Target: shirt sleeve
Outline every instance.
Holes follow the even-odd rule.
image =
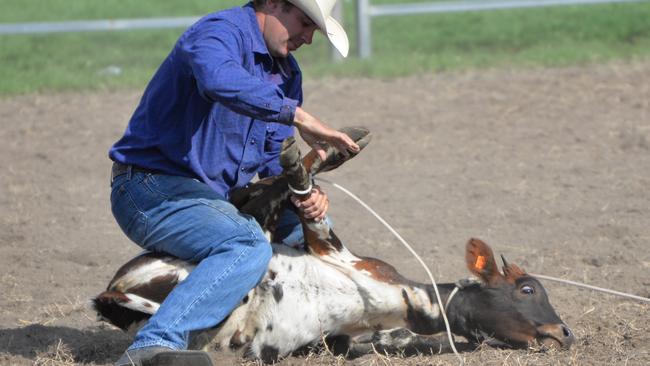
[[[283,169],[280,165],[279,160],[283,141],[287,138],[294,135],[294,127],[278,124],[268,124],[263,158],[264,164],[258,172],[258,175],[262,178],[270,176],[275,176],[281,174]],[[302,76],[298,72],[295,79],[288,83],[287,95],[297,100],[300,107],[303,102],[302,83]],[[298,68],[294,58],[290,56],[287,60],[294,68]]]
[[[230,22],[223,20],[209,20],[186,33],[186,37],[181,40],[180,50],[191,72],[196,80],[198,89],[202,96],[207,99],[224,105],[236,112],[259,120],[289,124],[293,122],[298,100],[286,97],[280,88],[273,83],[264,81],[250,73],[243,65],[246,46],[240,30]]]

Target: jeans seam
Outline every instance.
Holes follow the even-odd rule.
[[[244,250],[240,254],[222,273],[221,275],[216,278],[214,282],[212,282],[208,288],[203,290],[201,294],[183,311],[175,321],[171,322],[171,324],[163,330],[163,336],[167,336],[169,330],[177,325],[181,321],[182,321],[191,310],[198,302],[203,300],[214,288],[216,286],[222,282],[224,278],[231,274],[236,265],[240,262],[243,257],[246,256],[252,247],[253,246],[244,246]],[[250,238],[251,242],[255,239],[253,234]]]
[[[245,216],[246,220],[244,223],[239,220],[235,220],[231,215],[231,213],[227,212],[217,205],[211,204],[209,200],[203,199],[196,200],[201,204],[216,210],[234,223],[239,227],[246,226],[250,234],[254,234],[248,226],[249,225],[248,221],[251,216],[240,212],[238,213]]]
[[[134,225],[134,223],[142,217],[144,218],[144,227],[142,241],[147,236],[149,229],[149,217],[144,210],[141,209],[134,199],[129,189],[125,186],[126,182],[112,189],[113,190],[117,190],[118,197],[122,193],[124,194],[122,198],[128,201],[124,204],[130,205],[134,208],[136,212],[128,221],[125,225],[123,229],[124,233],[128,233],[130,228]],[[141,243],[137,242],[135,243],[141,246]],[[130,239],[132,237],[127,234]]]
[[[161,196],[166,199],[170,199],[170,195],[163,192],[159,189],[157,187],[159,183],[155,177],[155,174],[149,173],[147,173],[145,178],[143,181],[143,183],[146,189],[148,189],[151,193],[160,195]]]
[[[127,350],[128,351],[133,351],[141,348],[157,346],[169,348],[175,350],[179,350],[178,346],[171,343],[163,340],[158,340],[160,341],[147,341],[135,343],[130,346]]]
[[[133,205],[138,212],[142,214],[146,217],[148,218],[148,217],[142,208],[140,207],[139,206],[133,198],[132,194],[131,193],[127,188],[122,185],[119,189],[123,190],[126,194],[127,195],[129,200]]]

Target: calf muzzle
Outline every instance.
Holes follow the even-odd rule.
[[[550,324],[541,326],[537,328],[539,335],[537,339],[543,349],[569,349],[575,340],[575,336],[569,327],[562,323],[560,324]]]

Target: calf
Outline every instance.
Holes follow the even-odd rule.
[[[554,311],[541,284],[514,264],[504,263],[503,274],[499,272],[492,250],[480,240],[471,238],[466,247],[467,267],[479,280],[462,284],[440,284],[439,289],[444,309],[440,309],[432,286],[408,280],[402,276],[390,265],[380,260],[353,254],[340,241],[326,222],[316,222],[302,218],[306,247],[298,249],[272,243],[274,253],[265,276],[225,321],[212,329],[193,336],[192,347],[201,348],[211,343],[224,347],[236,348],[245,347],[248,356],[272,362],[304,347],[318,344],[326,337],[346,352],[358,353],[372,348],[390,352],[435,352],[445,347],[434,334],[444,331],[442,311],[447,312],[452,332],[466,338],[471,342],[494,341],[513,347],[528,347],[536,344],[542,347],[569,348],[574,340],[573,334]],[[168,293],[191,272],[195,265],[161,253],[145,253],[133,259],[120,268],[105,291],[93,299],[94,306],[101,318],[125,330],[132,328],[155,312]],[[295,144],[288,142],[281,157],[285,173],[281,176],[263,180],[233,195],[233,201],[243,212],[254,215],[263,228],[272,232],[279,213],[286,207],[290,193],[289,186],[296,191],[305,191],[310,182],[309,175],[332,169],[354,155],[341,153],[329,146],[326,160],[321,161],[313,151],[301,161]],[[365,129],[347,129],[347,133],[363,148],[371,137]]]

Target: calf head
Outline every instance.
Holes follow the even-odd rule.
[[[464,335],[476,341],[491,339],[516,347],[564,348],[568,349],[574,341],[573,333],[562,321],[549,302],[545,289],[539,281],[514,264],[508,264],[503,257],[503,275],[498,269],[492,250],[483,242],[477,239],[471,239],[466,245],[466,260],[468,269],[479,278],[481,284],[468,289],[468,294],[472,299],[472,310],[468,312],[466,328],[470,333]]]

